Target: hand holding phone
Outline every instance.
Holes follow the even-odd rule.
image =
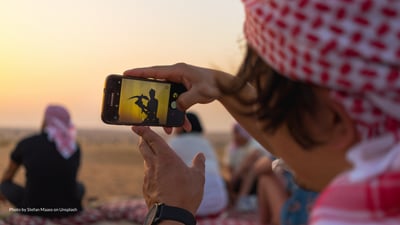
[[[180,94],[186,91],[186,88],[181,84],[165,81],[150,79],[129,77],[120,75],[110,75],[106,78],[103,96],[102,112],[101,117],[103,121],[108,124],[121,125],[132,125],[155,126],[177,127],[183,125],[185,116],[184,112],[179,110],[177,107],[176,101]]]

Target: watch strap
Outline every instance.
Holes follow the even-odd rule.
[[[166,204],[160,204],[159,207],[159,212],[155,219],[155,221],[153,221],[153,224],[157,224],[163,220],[171,220],[180,222],[186,225],[196,225],[196,220],[193,214],[185,209],[177,207],[165,205]]]

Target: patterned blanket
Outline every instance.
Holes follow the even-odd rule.
[[[34,216],[29,216],[21,214],[15,213],[12,214],[3,221],[0,221],[0,225],[81,225],[92,224],[92,225],[113,223],[119,221],[125,221],[130,224],[143,224],[143,222],[148,210],[146,205],[143,199],[133,199],[131,200],[127,200],[108,203],[95,208],[86,209],[82,212],[74,216],[60,219],[51,219]],[[257,225],[257,218],[255,213],[250,213],[242,214],[238,213],[226,212],[217,217],[197,219],[197,225]]]

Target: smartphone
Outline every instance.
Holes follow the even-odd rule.
[[[182,84],[151,79],[138,78],[112,74],[106,77],[103,96],[102,111],[101,115],[102,121],[108,124],[121,125],[132,125],[155,126],[178,127],[183,125],[184,121],[185,113],[177,108],[176,100],[186,89]]]

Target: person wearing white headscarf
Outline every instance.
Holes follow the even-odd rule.
[[[84,185],[76,180],[81,158],[80,148],[76,140],[76,131],[70,117],[69,113],[65,107],[58,105],[49,105],[45,111],[41,133],[27,137],[18,142],[10,157],[10,162],[3,175],[0,187],[0,194],[3,200],[7,200],[16,207],[17,212],[25,214],[51,218],[72,216],[82,210],[82,206],[81,201],[84,194]],[[14,183],[13,179],[20,165],[25,168],[26,178],[24,187]]]

